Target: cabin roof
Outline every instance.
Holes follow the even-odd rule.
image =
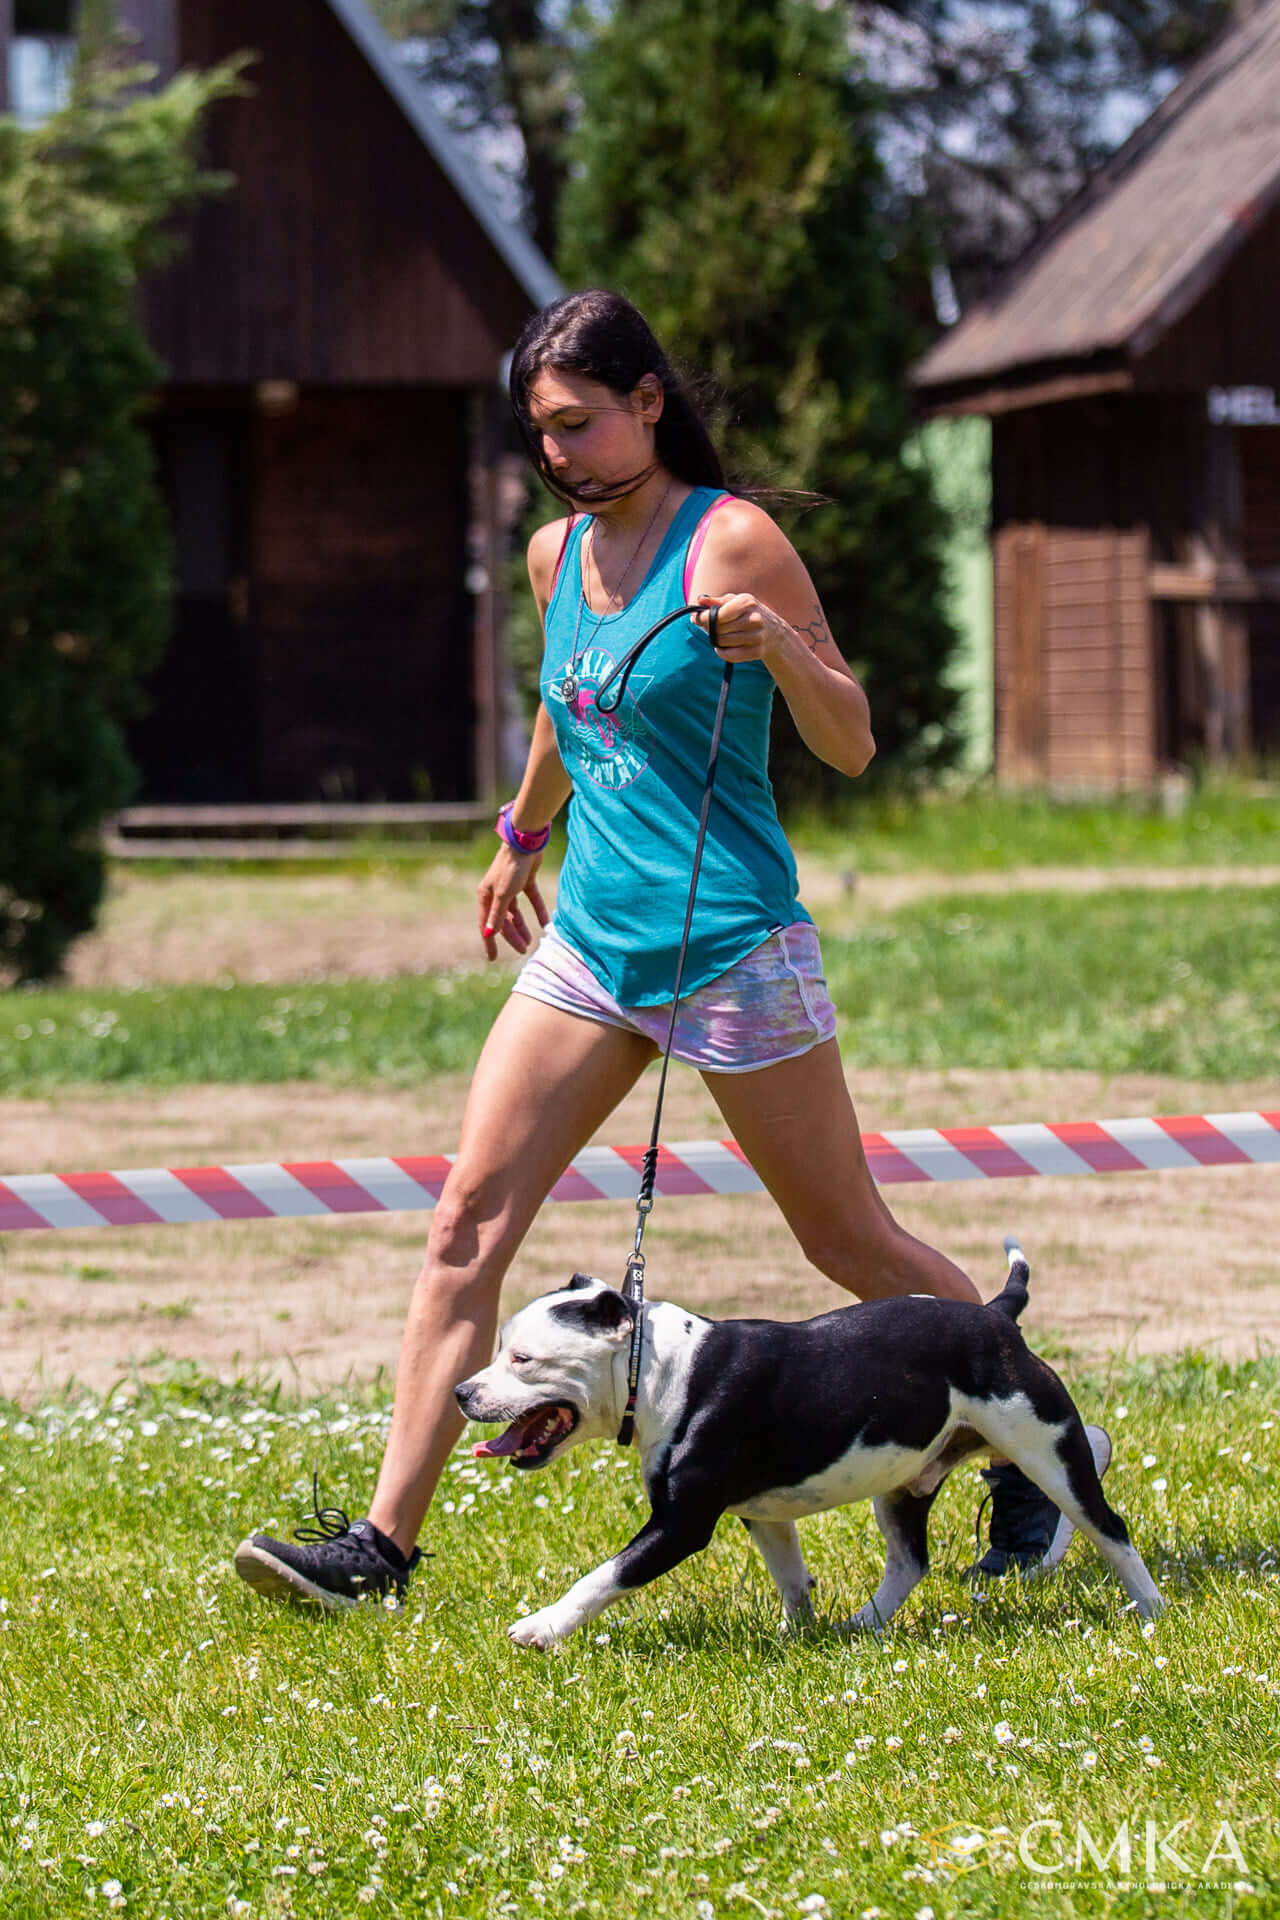
[[[389,40],[361,0],[325,0],[376,75],[536,306],[541,307],[556,299],[564,290],[546,258],[527,235],[501,217],[479,172],[431,102],[424,87],[412,81],[395,59]]]
[[[916,387],[926,390],[992,380],[1044,363],[1055,367],[1107,357],[1142,358],[1215,280],[1280,198],[1280,0],[1264,0],[1227,30],[1114,156],[1084,186],[999,284],[924,356],[912,375]]]

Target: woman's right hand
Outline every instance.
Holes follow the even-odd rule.
[[[500,847],[478,889],[479,927],[487,958],[491,961],[497,958],[497,940],[499,936],[518,953],[526,954],[532,946],[532,933],[519,904],[521,893],[527,897],[541,927],[547,926],[550,916],[535,878],[542,859],[542,853],[522,854],[504,842]]]

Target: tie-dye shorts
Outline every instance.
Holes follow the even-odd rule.
[[[709,1073],[748,1073],[803,1054],[835,1035],[835,1012],[827,992],[817,932],[810,922],[798,922],[776,931],[723,974],[681,999],[675,1026],[673,1056],[681,1061]],[[642,1034],[660,1049],[665,1045],[671,1005],[625,1007],[612,997],[584,961],[551,924],[517,976],[512,990],[579,1017]]]

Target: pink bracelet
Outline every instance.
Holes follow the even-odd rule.
[[[494,828],[495,833],[516,851],[526,855],[541,852],[547,845],[551,836],[551,824],[533,832],[523,832],[515,828],[510,817],[514,803],[508,803],[500,809]]]

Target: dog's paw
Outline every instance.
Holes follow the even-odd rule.
[[[835,1631],[850,1636],[867,1632],[879,1634],[885,1630],[888,1623],[872,1603],[868,1602],[852,1616],[843,1622],[836,1623]]]
[[[554,1609],[547,1608],[516,1621],[508,1629],[509,1639],[518,1646],[546,1650],[565,1637],[570,1628],[565,1627],[556,1621]]]
[[[779,1623],[779,1631],[785,1635],[797,1636],[814,1630],[817,1623],[815,1610],[810,1599],[806,1596],[803,1600],[785,1602]]]

